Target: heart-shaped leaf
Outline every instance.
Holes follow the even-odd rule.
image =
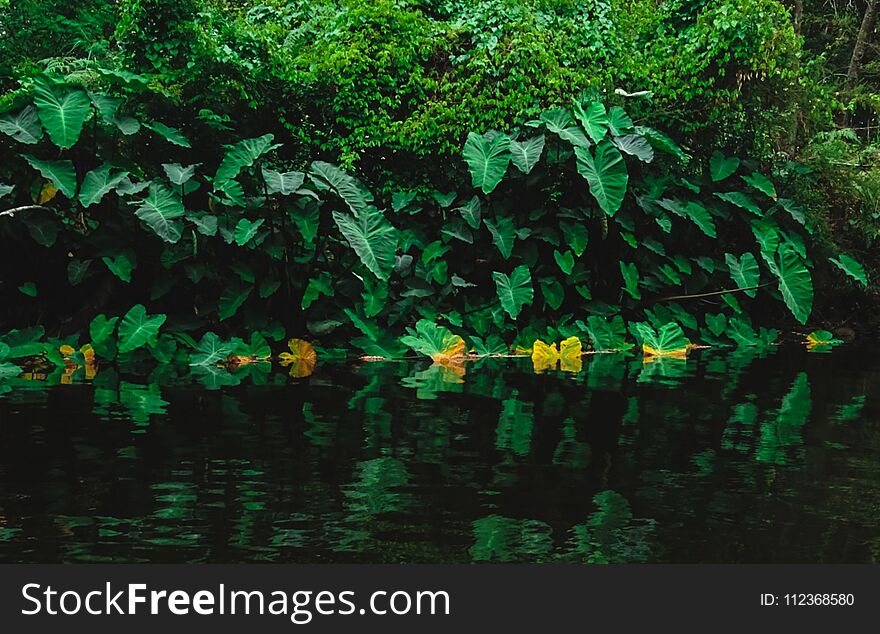
[[[558,250],[554,250],[554,258],[561,271],[566,275],[570,275],[573,269],[575,260],[574,255],[571,251],[566,251],[564,254],[559,252]]]
[[[120,322],[118,327],[119,343],[118,349],[120,353],[127,353],[146,345],[151,346],[155,345],[159,330],[166,320],[167,316],[163,314],[159,314],[151,316],[147,314],[145,307],[141,304],[137,304],[129,310]]]
[[[512,319],[516,319],[523,306],[532,304],[534,293],[530,272],[527,266],[521,265],[514,269],[510,276],[496,270],[492,275],[496,285],[496,292],[502,307]]]
[[[14,115],[6,115],[0,118],[0,131],[10,136],[17,141],[24,144],[37,144],[43,137],[43,129],[38,116],[37,111],[34,107],[29,105]]]
[[[354,177],[334,165],[321,161],[316,161],[311,164],[309,176],[319,190],[324,191],[331,190],[346,202],[351,210],[357,214],[373,201],[373,195]]]
[[[511,161],[517,169],[526,174],[529,174],[540,158],[544,147],[545,139],[544,135],[540,135],[522,142],[510,140]]]
[[[183,223],[179,220],[185,213],[182,201],[179,195],[161,183],[154,182],[150,187],[149,195],[140,204],[135,215],[147,224],[162,240],[173,244],[180,240],[182,233]]]
[[[79,195],[79,199],[84,207],[88,207],[99,202],[108,193],[117,187],[124,178],[128,175],[128,171],[115,171],[111,165],[105,164],[87,173],[83,180]]]
[[[716,182],[724,180],[736,172],[740,164],[740,160],[735,157],[726,158],[720,151],[714,151],[711,157],[709,164],[711,181]]]
[[[463,151],[463,157],[471,173],[473,186],[482,190],[485,195],[491,193],[502,179],[511,160],[510,140],[508,136],[500,133],[481,135],[471,132],[468,136]]]
[[[262,171],[263,177],[266,183],[268,195],[279,193],[286,196],[292,194],[301,188],[304,182],[305,176],[304,172],[292,171],[283,173],[263,167]]]
[[[841,254],[836,258],[829,258],[829,261],[833,263],[845,273],[851,277],[863,286],[867,287],[867,275],[862,265],[852,257],[845,254]]]
[[[89,115],[91,103],[87,95],[83,90],[76,88],[71,89],[56,85],[43,78],[39,78],[34,84],[34,102],[38,115],[50,138],[54,144],[63,149],[71,148],[79,139],[83,126]]]
[[[493,242],[498,248],[505,260],[510,258],[516,237],[516,229],[513,218],[509,217],[502,217],[493,222],[485,218],[484,221],[492,236]]]
[[[584,108],[581,104],[575,102],[573,106],[573,111],[576,119],[580,122],[587,134],[594,143],[599,143],[605,136],[608,130],[609,122],[605,106],[600,102],[596,101],[591,103]]]
[[[378,209],[370,204],[359,209],[354,216],[334,211],[332,215],[341,232],[366,267],[378,278],[382,280],[388,279],[394,266],[398,237],[397,231]]]
[[[768,263],[772,272],[776,275],[779,281],[779,289],[784,301],[799,322],[805,324],[812,310],[813,296],[813,288],[811,276],[809,271],[793,246],[787,243],[783,243],[779,246],[776,257]]]
[[[591,193],[598,203],[600,208],[611,217],[620,208],[627,190],[628,178],[628,172],[622,156],[612,143],[606,140],[598,144],[595,151],[595,158],[587,148],[576,147],[577,165],[578,172],[587,180]]]
[[[745,294],[750,297],[755,297],[757,292],[755,288],[758,284],[760,275],[758,264],[753,254],[747,251],[738,259],[730,253],[725,253],[725,259],[732,278],[740,289],[751,289],[745,290]]]
[[[75,199],[77,184],[76,172],[72,161],[66,160],[41,160],[29,155],[23,154],[22,157],[35,169],[44,177],[50,180],[56,188],[62,192],[69,199]]]
[[[241,218],[237,223],[234,230],[234,237],[235,243],[239,246],[244,246],[253,239],[264,222],[264,219],[259,219],[255,221],[251,221],[245,218]]]

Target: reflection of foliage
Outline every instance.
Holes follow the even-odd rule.
[[[811,390],[806,372],[801,372],[793,383],[789,391],[783,399],[779,410],[774,418],[766,420],[761,426],[759,445],[757,449],[756,459],[762,462],[768,462],[778,464],[785,464],[786,460],[785,450],[789,447],[799,446],[802,440],[801,431],[811,412]]]
[[[648,539],[653,531],[654,522],[650,520],[640,522],[633,519],[629,503],[624,497],[615,491],[608,490],[597,494],[592,500],[599,509],[591,514],[586,523],[574,526],[569,544],[570,549],[567,558],[573,558],[589,563],[633,563],[646,561],[652,552]]]
[[[518,394],[514,392],[511,398],[504,400],[496,431],[496,447],[500,450],[509,450],[520,456],[526,456],[530,450],[533,422],[532,405],[517,398]]]
[[[553,463],[561,466],[565,466],[574,469],[583,469],[589,464],[591,453],[590,447],[587,443],[579,442],[576,438],[576,429],[574,420],[570,418],[563,421],[562,436],[554,452]]]
[[[441,392],[461,392],[465,370],[464,365],[455,364],[447,365],[434,364],[424,370],[413,372],[411,376],[402,379],[401,383],[406,387],[416,389],[417,398],[421,399],[432,400],[437,398],[437,394]]]
[[[405,465],[399,460],[389,457],[384,457],[362,462],[357,465],[357,480],[343,491],[349,501],[348,508],[354,516],[372,516],[384,513],[403,510],[408,503],[408,496],[395,490],[408,484],[409,478]]]
[[[492,515],[473,521],[474,543],[470,550],[472,558],[476,561],[520,561],[524,560],[539,561],[546,559],[550,555],[553,546],[550,526],[540,521],[528,519],[519,520],[496,515]]]

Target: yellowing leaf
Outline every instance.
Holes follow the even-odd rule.
[[[578,337],[573,336],[563,340],[560,344],[559,348],[560,370],[567,372],[580,372],[582,368],[582,344]]]
[[[71,356],[75,354],[76,350],[72,346],[64,344],[59,349],[62,355],[67,356]]]
[[[539,373],[555,367],[556,363],[559,359],[559,353],[555,343],[549,345],[539,339],[534,342],[531,356],[535,372]]]
[[[533,349],[531,348],[523,348],[518,346],[514,348],[514,355],[521,356],[531,356]]]
[[[644,357],[663,357],[682,358],[686,358],[688,350],[688,347],[674,350],[665,350],[661,351],[655,349],[650,346],[645,344],[642,348]]]
[[[447,344],[445,348],[431,356],[435,364],[444,365],[459,364],[463,359],[466,354],[466,345],[463,339],[456,335],[445,340],[443,344]]]
[[[309,343],[300,339],[294,338],[289,340],[288,345],[291,351],[290,353],[282,353],[279,357],[282,366],[291,366],[290,371],[290,376],[296,378],[303,378],[309,376],[314,372],[317,361],[317,355],[313,346]]]
[[[46,181],[37,197],[37,204],[44,204],[52,200],[55,196],[59,190],[57,189],[51,181]]]

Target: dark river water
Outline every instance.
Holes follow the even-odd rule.
[[[861,345],[843,346],[827,354],[810,353],[794,344],[761,352],[696,351],[686,360],[648,362],[616,355],[587,356],[580,372],[534,372],[529,358],[468,362],[464,376],[419,362],[320,364],[311,378],[293,379],[278,367],[192,376],[188,368],[162,367],[147,376],[104,368],[93,380],[6,380],[0,384],[0,562],[483,562],[874,562],[880,555],[880,356]]]

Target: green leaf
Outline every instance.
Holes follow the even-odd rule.
[[[200,164],[193,164],[185,167],[178,163],[166,163],[161,165],[167,177],[172,184],[179,186],[183,186],[192,179],[195,173],[195,168]]]
[[[595,159],[588,148],[575,147],[578,172],[587,180],[591,193],[598,203],[600,208],[611,217],[621,206],[627,189],[628,177],[627,169],[622,156],[618,150],[609,141],[603,141],[596,146]]]
[[[426,319],[417,321],[415,329],[408,329],[409,334],[399,339],[402,343],[416,352],[432,358],[460,355],[464,354],[464,343],[460,336],[454,334],[447,328]]]
[[[84,178],[80,189],[79,198],[84,207],[88,207],[99,202],[108,193],[117,187],[124,178],[128,175],[128,171],[120,171],[114,172],[112,166],[106,163],[101,166],[87,173]]]
[[[109,339],[112,335],[120,318],[116,317],[107,318],[104,314],[100,314],[91,321],[89,328],[90,339],[93,344],[100,344]]]
[[[128,311],[119,324],[118,332],[119,340],[119,353],[125,353],[130,352],[145,345],[151,346],[155,345],[159,330],[166,320],[167,316],[163,314],[149,316],[143,305],[137,304]]]
[[[564,254],[554,249],[554,258],[561,271],[566,275],[570,275],[573,269],[575,260],[574,255],[571,251],[566,251]]]
[[[717,237],[717,233],[713,218],[708,210],[702,205],[694,201],[683,203],[676,199],[662,199],[657,204],[662,208],[672,212],[681,217],[692,221],[706,235],[713,238]]]
[[[776,258],[769,263],[772,272],[779,278],[779,289],[784,301],[800,324],[805,324],[812,310],[813,294],[813,287],[810,273],[794,248],[790,244],[784,243],[779,246]]]
[[[138,132],[141,126],[139,122],[131,117],[119,116],[118,111],[122,104],[122,100],[118,98],[90,93],[89,96],[92,102],[98,110],[102,120],[108,125],[112,125],[116,127],[125,135],[129,136]]]
[[[655,331],[648,323],[639,322],[634,325],[641,339],[644,353],[660,356],[682,354],[686,351],[690,343],[679,324],[672,322],[667,323]]]
[[[280,146],[271,144],[274,138],[274,134],[267,134],[260,137],[245,139],[229,146],[218,168],[213,180],[215,190],[223,190],[227,183],[236,178],[243,168],[250,167],[265,153]]]
[[[244,246],[252,239],[253,239],[257,232],[264,222],[264,219],[259,219],[255,221],[250,221],[246,218],[242,218],[237,223],[234,230],[234,235],[235,243],[239,246]]]
[[[573,103],[573,110],[575,118],[580,122],[587,134],[594,143],[599,143],[605,136],[608,130],[609,122],[605,106],[600,102],[593,102],[584,109],[578,102]]]
[[[808,233],[812,234],[812,229],[808,224],[805,211],[802,207],[793,200],[789,199],[779,199],[778,203],[792,218],[806,229]]]
[[[845,254],[841,254],[836,258],[829,258],[830,261],[852,278],[863,286],[867,287],[867,275],[862,265],[852,257]]]
[[[37,110],[32,106],[29,105],[20,111],[15,115],[6,115],[0,118],[0,131],[10,136],[17,141],[24,144],[37,144],[43,137],[43,129],[37,114]]]
[[[145,127],[151,130],[169,142],[180,147],[191,148],[191,144],[179,129],[169,126],[157,121],[143,124]]]
[[[724,201],[746,210],[754,214],[759,217],[763,217],[764,215],[763,211],[759,208],[749,196],[741,192],[729,192],[725,193],[717,192],[713,195]]]
[[[252,285],[243,283],[236,279],[233,282],[225,284],[221,293],[218,304],[218,314],[221,321],[231,318],[237,313],[242,304],[246,301],[253,289]]]
[[[777,200],[777,193],[774,184],[765,176],[757,172],[754,172],[750,175],[745,175],[741,177],[746,183],[774,200]]]
[[[640,135],[626,135],[613,138],[614,145],[623,152],[636,157],[643,162],[648,163],[652,162],[654,157],[654,150],[646,138]]]
[[[484,221],[492,236],[493,242],[498,248],[505,260],[509,259],[513,248],[516,236],[516,229],[513,218],[509,217],[497,218],[494,223],[486,218]]]
[[[580,222],[573,222],[563,221],[559,223],[563,238],[572,250],[576,257],[580,257],[585,252],[589,239],[589,234],[586,226]]]
[[[184,217],[184,207],[180,196],[161,183],[154,182],[150,187],[149,196],[141,202],[135,214],[139,218],[145,222],[162,240],[174,244],[180,240],[182,233],[183,223],[177,219]]]
[[[34,84],[34,102],[38,115],[50,138],[55,145],[63,149],[71,148],[79,139],[84,124],[90,113],[90,101],[86,93],[80,89],[65,89],[50,82],[43,78],[39,78]]]
[[[586,330],[592,342],[594,350],[601,351],[626,351],[632,348],[633,344],[626,341],[627,337],[626,327],[622,317],[617,315],[610,319],[597,315],[592,315],[587,318]],[[578,322],[579,326],[583,322]]]
[[[728,158],[718,151],[714,151],[711,157],[709,164],[711,181],[716,182],[724,180],[736,172],[740,164],[740,159],[733,157]]]
[[[127,254],[121,254],[115,257],[103,256],[102,260],[111,272],[117,277],[126,283],[130,283],[132,272],[135,266],[135,262],[133,259],[133,253],[131,257]]]
[[[8,195],[15,189],[15,185],[8,185],[4,183],[0,183],[0,199]]]
[[[705,322],[710,332],[717,337],[721,336],[725,331],[727,327],[727,316],[723,313],[719,313],[715,315],[706,313],[705,318]]]
[[[373,200],[373,195],[355,178],[334,165],[320,161],[316,161],[311,164],[309,177],[321,191],[331,190],[346,202],[352,211],[357,214],[368,206]]]
[[[334,211],[332,216],[343,235],[357,254],[361,261],[377,278],[385,280],[389,278],[394,265],[398,239],[398,232],[376,207],[370,205],[362,207],[356,211],[354,216]]]
[[[533,300],[534,292],[530,272],[527,266],[522,265],[515,268],[509,277],[503,273],[495,271],[492,275],[496,285],[496,292],[502,307],[512,319],[516,319],[524,305],[530,305]]]
[[[68,280],[72,286],[76,286],[83,281],[91,265],[92,260],[83,260],[76,258],[74,258],[69,261],[67,268]]]
[[[39,294],[35,283],[31,282],[26,282],[19,286],[18,290],[23,294],[30,297],[35,297]]]
[[[187,216],[194,224],[199,233],[208,237],[216,236],[218,228],[218,219],[216,216],[208,214],[201,214],[197,215]]]
[[[211,366],[215,365],[220,361],[227,358],[233,351],[233,344],[222,342],[219,337],[213,332],[206,332],[190,357],[190,366]]]
[[[471,228],[475,229],[479,228],[481,217],[481,201],[475,194],[469,201],[462,206],[457,208],[462,217]]]
[[[545,135],[540,135],[521,142],[512,140],[510,141],[511,161],[516,168],[525,174],[529,174],[539,160],[543,150],[545,142]]]
[[[562,139],[568,141],[574,145],[582,147],[589,147],[591,143],[582,129],[576,125],[572,125],[573,121],[571,115],[567,109],[563,108],[554,108],[543,113],[540,118],[550,132],[556,134]]]
[[[624,289],[634,300],[641,300],[641,295],[638,287],[639,283],[639,273],[635,264],[636,263],[627,263],[620,260],[619,265],[624,281]]]
[[[463,156],[471,174],[473,186],[482,190],[485,195],[491,193],[502,179],[511,160],[510,140],[508,136],[500,133],[481,135],[471,132],[468,136],[463,151]]]
[[[502,355],[508,353],[508,347],[498,335],[494,334],[490,334],[485,340],[479,337],[471,337],[471,342],[474,354],[481,356],[496,355]]]
[[[554,310],[558,310],[564,300],[564,287],[554,278],[550,277],[540,278],[540,283],[541,291],[547,306]]]
[[[72,161],[66,160],[59,160],[55,161],[38,159],[30,155],[22,154],[21,156],[35,169],[45,178],[51,181],[56,188],[60,191],[69,199],[74,200],[76,193],[77,183],[76,172]]]
[[[633,122],[624,109],[619,106],[613,106],[608,112],[608,126],[610,131],[613,136],[618,137],[631,134],[634,130]]]
[[[283,173],[263,167],[262,170],[263,177],[266,183],[268,194],[272,195],[278,193],[286,196],[291,194],[300,189],[304,182],[305,176],[304,172],[292,171]]]
[[[56,220],[52,215],[45,213],[33,213],[28,216],[27,229],[34,241],[43,246],[48,248],[53,246],[57,240],[58,232],[58,224]]]
[[[731,277],[740,289],[750,289],[744,292],[749,297],[755,297],[758,290],[753,287],[758,285],[760,274],[757,262],[753,254],[749,252],[746,252],[738,259],[730,253],[725,253],[725,260],[729,269]]]

